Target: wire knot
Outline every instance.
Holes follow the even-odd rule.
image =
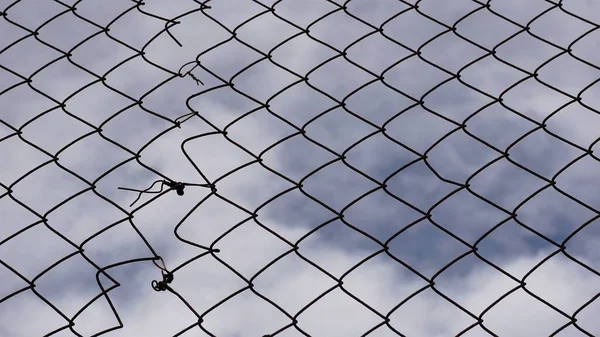
[[[212,186],[208,184],[194,184],[188,183],[178,182],[167,180],[158,180],[153,182],[151,186],[144,190],[141,190],[123,187],[118,187],[118,189],[136,192],[138,192],[138,196],[130,206],[132,206],[140,199],[141,195],[146,193],[151,194],[155,194],[162,193],[164,186],[169,187],[169,190],[175,190],[179,196],[183,196],[184,192],[185,186],[196,186],[208,188]],[[157,183],[160,183],[160,191],[150,191]]]
[[[152,284],[153,289],[156,291],[164,291],[168,289],[168,285],[172,282],[174,278],[173,273],[166,271],[163,270],[162,273],[163,280],[159,281],[153,280],[151,284]]]
[[[174,190],[176,190],[177,194],[180,196],[184,195],[184,192],[185,184],[181,182],[177,182],[167,181],[166,180],[162,182],[171,189]]]

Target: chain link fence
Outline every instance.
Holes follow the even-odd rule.
[[[591,336],[600,334],[597,318],[600,292],[597,182],[598,102],[598,4],[594,1],[436,1],[332,0],[120,2],[19,0],[2,4],[0,26],[0,307],[0,335],[7,336],[341,336]]]

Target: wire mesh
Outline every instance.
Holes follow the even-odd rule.
[[[594,115],[599,113],[585,96],[600,80],[594,73],[600,69],[592,59],[576,52],[600,27],[591,19],[569,9],[567,2],[539,1],[540,9],[534,13],[504,12],[502,2],[473,0],[443,4],[432,0],[404,1],[311,1],[307,8],[328,7],[310,18],[303,12],[282,10],[291,0],[269,3],[255,0],[219,8],[219,1],[186,1],[189,10],[166,17],[153,13],[151,2],[131,1],[126,8],[112,3],[99,6],[114,7],[111,17],[98,22],[80,8],[90,1],[65,2],[54,0],[57,10],[32,26],[27,15],[37,4],[19,0],[6,5],[1,12],[4,35],[0,56],[26,57],[26,44],[42,44],[58,56],[21,70],[0,59],[4,78],[0,96],[24,104],[33,92],[52,102],[47,109],[35,104],[28,106],[28,115],[16,117],[11,109],[1,109],[0,122],[5,130],[0,139],[0,145],[11,146],[13,155],[3,154],[0,200],[11,201],[35,220],[0,238],[0,248],[11,249],[18,238],[43,226],[71,247],[71,252],[30,276],[22,272],[18,261],[9,261],[0,254],[0,264],[26,285],[0,294],[0,306],[8,307],[13,299],[30,292],[59,315],[56,329],[41,332],[45,337],[69,332],[77,336],[108,336],[127,325],[119,318],[120,306],[114,305],[110,294],[121,285],[112,272],[122,266],[151,260],[156,268],[155,278],[139,285],[178,299],[196,319],[176,333],[177,337],[198,329],[211,337],[217,334],[206,324],[206,317],[243,294],[252,294],[287,318],[287,323],[273,328],[264,336],[313,335],[301,322],[304,314],[334,291],[341,291],[377,319],[377,323],[352,335],[411,336],[409,326],[394,324],[392,317],[413,299],[429,291],[467,316],[471,322],[452,332],[457,335],[499,335],[486,322],[487,315],[516,292],[524,292],[565,321],[548,333],[556,336],[568,330],[591,336],[595,333],[578,323],[578,316],[594,303],[600,292],[587,298],[569,313],[528,288],[529,277],[558,255],[592,273],[596,283],[600,274],[591,262],[568,252],[574,237],[592,227],[600,212],[576,192],[590,187],[582,183],[574,190],[559,186],[557,179],[579,163],[599,160],[592,150],[600,138],[594,138],[584,145],[551,129],[564,113],[580,118],[572,109]],[[375,307],[347,288],[344,282],[366,264],[382,255],[391,259],[424,283],[386,311]],[[334,284],[292,312],[255,287],[256,280],[287,256],[296,256]],[[472,257],[508,277],[515,285],[475,311],[437,285],[442,274]],[[68,315],[36,287],[40,279],[76,256],[94,268],[99,293]],[[336,275],[301,251],[307,240],[337,225],[366,240],[377,249]],[[510,224],[551,248],[551,253],[531,264],[521,278],[481,252],[482,242]],[[147,240],[147,230],[134,215],[154,207],[174,190],[180,199],[191,202],[184,216],[166,225],[179,244],[192,247],[195,254],[176,265],[166,263],[165,252]],[[285,245],[285,251],[248,276],[221,256],[226,252],[221,243],[247,224],[259,227]],[[424,226],[453,240],[463,251],[428,274],[392,252],[391,244],[413,230]],[[192,264],[209,259],[228,269],[245,285],[213,302],[205,309],[197,309],[178,288],[179,279],[205,276],[182,274]],[[71,203],[92,193],[121,215],[78,241],[70,238],[48,220]],[[534,227],[519,216],[540,194],[557,193],[585,211],[553,210],[590,215],[560,239]],[[329,216],[293,241],[272,229],[261,211],[292,195],[294,200],[309,200]],[[25,181],[51,167],[85,185],[41,211],[18,195]],[[62,164],[63,155],[95,136],[127,153],[125,158],[91,178]],[[468,195],[473,203],[481,202],[501,215],[488,227],[481,218],[478,234],[468,240],[435,214],[458,195]],[[191,45],[181,38],[187,31],[176,30],[188,17],[210,23],[211,29],[200,34],[216,43],[195,52],[195,59],[187,59],[176,71],[148,57],[149,51],[158,40],[172,44],[173,53]],[[476,180],[500,162],[536,181],[536,188],[508,203],[474,187]],[[116,262],[100,264],[87,250],[103,234],[128,225],[152,254],[144,258],[115,257]],[[182,133],[188,123],[201,123],[207,131],[188,135],[174,147],[161,149],[164,156],[180,151],[196,172],[187,182],[180,176],[169,176],[143,157],[152,145],[173,134]],[[194,213],[203,209],[212,199],[243,213],[242,219],[220,224],[221,232],[212,242],[187,238],[179,232],[190,223]],[[392,201],[385,208],[404,208],[417,215],[412,218],[387,217],[389,234],[382,239],[347,215],[353,208],[374,195],[384,195]],[[204,173],[210,162],[189,154],[191,144],[204,137],[217,137],[250,159],[213,179]],[[250,199],[270,194],[251,208],[221,190],[220,186],[253,166],[288,184],[276,193],[259,185],[245,192]],[[82,135],[54,149],[32,139],[27,127],[40,122],[46,126],[59,116],[89,128]],[[459,136],[479,148],[470,153],[478,168],[451,178],[444,171],[446,163],[434,164],[449,139]],[[382,173],[363,168],[370,161],[384,160],[389,154],[373,151],[356,161],[349,160],[356,149],[376,139],[392,145],[411,158]],[[138,61],[164,78],[143,88],[124,88],[110,81],[112,74]],[[145,103],[173,82],[184,83],[193,93],[185,97],[186,111],[162,111]],[[291,131],[257,150],[252,140],[252,129],[244,121],[261,113],[273,123],[282,123]],[[100,37],[126,50],[129,56],[100,70],[77,58],[77,51],[98,43],[101,57],[113,49],[97,42]],[[232,42],[256,53],[257,57],[228,76],[206,64],[210,54],[223,59],[231,56],[227,48]],[[61,19],[87,23],[94,30],[66,48],[44,31]],[[542,75],[548,68],[563,67],[572,72],[575,66],[555,66],[557,58],[589,69],[586,84],[560,87]],[[63,83],[58,76],[51,87],[42,89],[35,80],[54,65],[67,64],[86,73],[92,79],[82,84]],[[266,48],[250,41],[268,32],[255,30],[248,36],[241,33],[251,24],[267,17],[294,33]],[[474,105],[458,107],[461,113],[451,116],[431,98],[446,94],[447,85],[455,85],[480,98]],[[206,110],[192,108],[193,102],[223,90],[237,110],[235,118],[228,122]],[[320,99],[326,106],[304,120],[276,107],[279,98],[301,87],[314,96],[301,96],[308,108],[318,109]],[[525,83],[547,91],[544,103],[556,103],[540,118],[532,117],[531,108],[511,106],[511,94],[530,95]],[[98,301],[106,301],[116,321],[86,334],[75,322]],[[267,96],[239,85],[240,78],[258,71],[292,79]],[[341,93],[349,84],[334,75],[332,88],[318,83],[320,69],[336,64],[355,68],[363,77],[360,84]],[[311,149],[302,153],[285,153],[303,172],[286,172],[266,159],[276,149],[298,138]],[[134,14],[164,28],[145,37],[142,43],[118,36],[120,28]],[[328,195],[314,194],[308,186],[315,176],[333,170],[330,176],[317,184],[334,183],[344,169],[353,175],[347,190],[333,188]],[[380,99],[368,91],[375,87],[391,92],[390,113],[361,111],[353,102]],[[291,44],[298,55],[320,47],[324,56],[300,69],[276,54]],[[393,188],[405,171],[418,170],[449,187],[440,195],[433,195],[424,180],[404,181],[404,189]],[[348,37],[345,27],[326,26],[339,33],[329,40],[314,32],[334,16],[364,30],[360,35]],[[500,109],[527,129],[503,144],[490,141],[487,136],[510,133],[495,109]],[[145,124],[134,117],[124,122],[117,119],[136,109],[165,123],[164,131],[150,135],[144,133]],[[525,45],[539,44],[536,64],[518,64],[512,56],[528,51],[510,46],[517,39],[526,39]],[[125,165],[134,165],[128,183],[102,192],[98,186]],[[85,90],[99,86],[123,100],[122,108],[115,108],[107,101],[90,101]],[[544,28],[574,24],[584,27],[561,42],[544,35]],[[556,144],[548,153],[519,155],[519,145],[530,141]],[[116,123],[124,133],[140,133],[141,144],[124,144],[105,131]],[[102,116],[84,115],[69,108],[79,96],[88,104],[107,109]],[[357,48],[389,57],[388,64],[373,64],[351,57]],[[27,163],[14,177],[8,173],[17,168],[17,156],[26,156],[23,146],[43,157],[38,164]],[[543,164],[562,147],[576,154],[548,170]],[[448,54],[463,46],[475,54],[457,64],[447,64]],[[495,36],[484,28],[493,19],[513,30],[505,36]],[[427,239],[403,244],[414,251],[443,249]],[[489,82],[473,80],[488,71],[500,78],[501,88],[490,88]],[[391,49],[369,50],[363,45],[377,37]],[[472,131],[485,115],[491,126],[486,135]],[[250,128],[250,138],[235,140],[232,129]],[[386,2],[385,16],[369,19],[365,16]],[[223,21],[219,15],[228,11],[237,15],[236,25]],[[470,36],[461,28],[477,16],[473,31],[482,33]],[[66,97],[53,94],[52,86],[73,88]],[[513,178],[499,182],[508,187],[526,184]],[[401,24],[402,37],[388,33],[391,26]],[[452,22],[438,18],[442,10],[454,14]],[[324,134],[310,132],[318,123],[326,123]],[[116,197],[134,200],[128,208],[115,201]],[[551,15],[559,15],[562,21],[539,24]],[[429,37],[420,41],[416,38],[418,30],[427,30]],[[430,50],[438,43],[446,43],[444,53]],[[254,105],[251,110],[235,100],[241,97]],[[83,151],[100,157],[97,149],[84,146]],[[421,189],[425,195],[420,201],[410,196]],[[307,41],[304,49],[293,45],[299,38]],[[425,146],[417,146],[414,140],[432,140]],[[448,127],[441,133],[435,130],[442,121]],[[458,211],[458,221],[473,214]],[[94,208],[76,210],[93,216]],[[241,317],[232,317],[228,324],[237,325]],[[17,213],[3,214],[4,223]],[[141,186],[149,178],[155,182],[149,187]],[[144,25],[124,28],[144,31]],[[300,210],[300,218],[315,214]],[[420,127],[417,118],[430,118]],[[245,10],[249,3],[261,10]],[[541,56],[541,47],[553,50]],[[13,39],[8,27],[20,35]],[[53,179],[43,175],[41,184]],[[336,145],[330,139],[344,139]],[[503,180],[502,175],[486,179]]]

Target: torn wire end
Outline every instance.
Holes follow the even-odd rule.
[[[195,81],[197,85],[201,85],[200,84],[204,85],[204,83],[193,74],[192,71],[196,69],[200,64],[198,61],[193,61],[187,63],[180,67],[179,71],[178,72],[178,76],[182,78],[186,76],[190,77]],[[184,67],[196,63],[192,68],[185,72],[183,72]]]
[[[179,196],[183,196],[184,192],[185,186],[197,186],[202,187],[211,188],[211,184],[188,184],[184,183],[165,180],[158,180],[153,182],[151,186],[144,190],[140,190],[131,188],[122,187],[118,187],[118,189],[129,191],[138,192],[138,196],[130,206],[131,207],[140,199],[142,194],[146,193],[151,194],[157,194],[163,192],[164,186],[168,186],[170,190],[175,190]],[[160,190],[156,191],[150,191],[157,183],[161,183]]]
[[[174,120],[175,123],[181,124],[185,122],[191,118],[198,115],[198,112],[194,111],[194,112],[189,113],[181,116]]]
[[[196,84],[198,85],[202,84],[203,85],[205,84],[193,74],[190,71],[187,75],[189,76],[196,81]]]
[[[178,21],[169,20],[165,22],[165,30],[167,33],[171,38],[171,39],[175,41],[179,47],[183,47],[183,46],[178,40],[169,30],[172,27],[182,22]],[[201,8],[200,9],[202,10],[211,8],[212,7],[204,4],[201,4]],[[169,23],[171,23],[173,24],[169,26]]]

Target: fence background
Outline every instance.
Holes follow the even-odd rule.
[[[594,150],[600,136],[598,108],[599,3],[595,1],[409,1],[371,0],[239,1],[117,1],[0,1],[0,332],[2,336],[512,336],[599,336],[600,261],[598,211],[599,162]]]

